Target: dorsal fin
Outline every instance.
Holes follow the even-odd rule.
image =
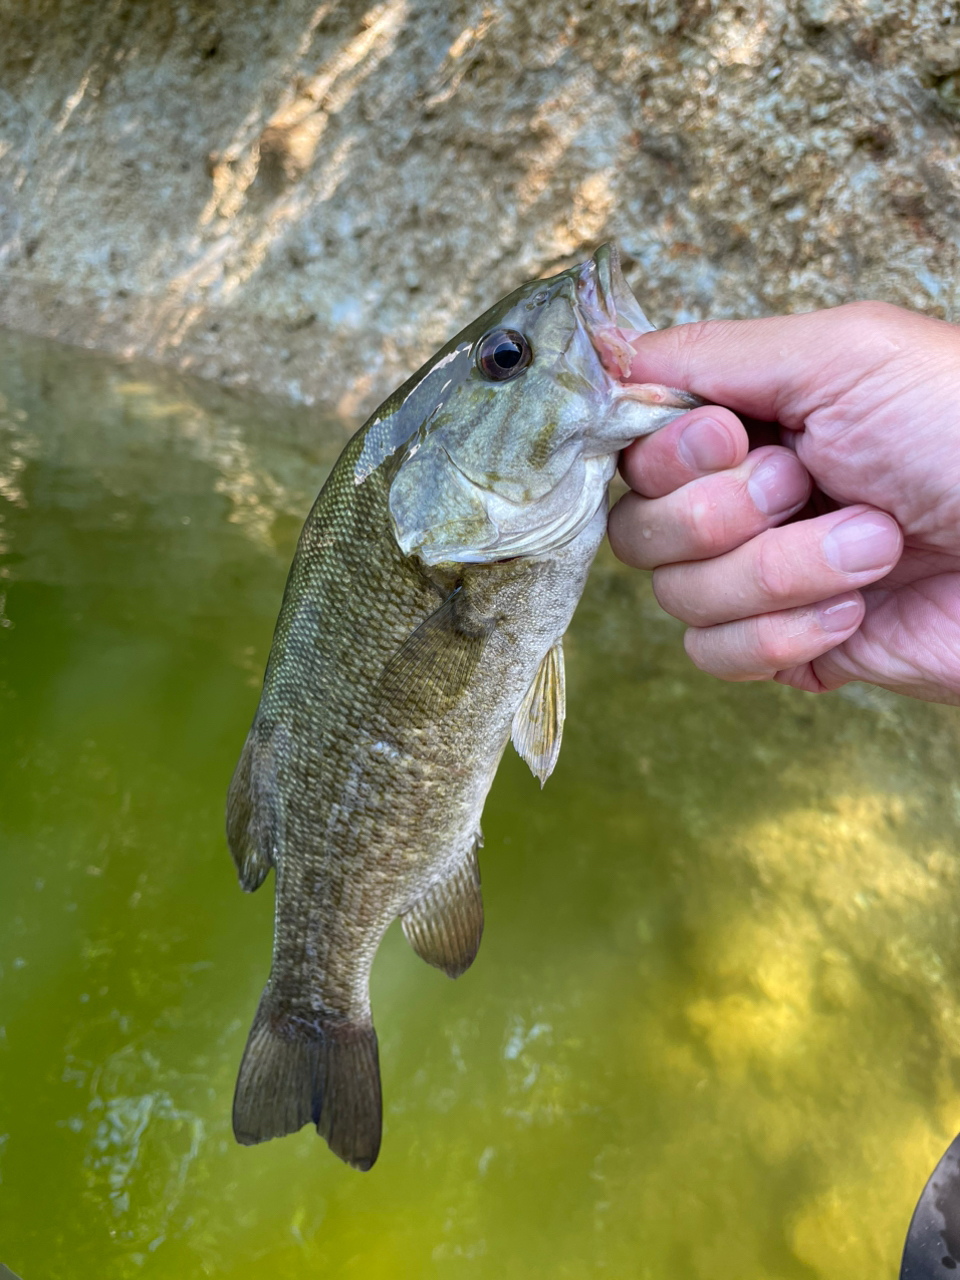
[[[565,686],[564,663],[561,640],[557,640],[544,657],[528,690],[514,716],[512,724],[512,739],[515,749],[541,783],[541,788],[554,769],[560,750],[565,713]]]
[[[445,879],[436,884],[401,917],[403,931],[414,950],[428,963],[443,970],[450,978],[456,978],[468,969],[479,949],[483,928],[483,910],[479,870],[475,845],[468,857]],[[478,832],[477,843],[483,843]]]

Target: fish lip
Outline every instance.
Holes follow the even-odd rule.
[[[606,242],[598,247],[591,259],[584,266],[592,266],[592,271],[603,309],[613,324],[617,322],[617,298],[626,295],[634,304],[638,305],[622,274],[619,250],[617,246],[611,242]]]
[[[626,283],[621,272],[617,247],[610,242],[598,247],[593,256],[580,265],[576,275],[576,299],[584,328],[605,370],[619,382],[629,375],[634,353],[628,338],[653,329]]]
[[[640,305],[622,274],[619,249],[613,242],[606,242],[599,246],[591,258],[581,264],[576,282],[577,298],[588,324],[613,326],[635,334],[652,331],[654,327],[643,313]]]
[[[689,409],[699,406],[704,402],[692,393],[660,385],[628,382],[635,353],[631,338],[656,330],[647,318],[621,272],[619,248],[611,241],[599,246],[591,258],[581,264],[576,281],[577,299],[587,333],[604,368],[616,381],[615,393],[618,398],[630,399],[655,406]]]

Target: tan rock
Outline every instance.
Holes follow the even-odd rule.
[[[628,255],[628,277],[657,322],[806,309],[871,295],[949,317],[957,314],[958,248],[957,29],[943,22],[944,6],[921,0],[907,10],[843,0],[783,0],[739,6],[672,0],[529,3],[290,0],[239,9],[223,0],[93,6],[82,0],[11,0],[0,22],[0,323],[116,352],[143,353],[205,375],[359,413],[370,408],[446,336],[515,283],[584,255],[603,237],[616,237]]]

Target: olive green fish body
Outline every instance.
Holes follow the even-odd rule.
[[[648,400],[626,394],[604,365],[617,357],[617,340],[646,324],[604,249],[588,265],[517,291],[456,338],[394,395],[346,446],[305,524],[288,582],[258,710],[235,774],[228,803],[228,837],[244,888],[254,889],[276,869],[276,915],[272,966],[240,1068],[233,1123],[239,1141],[258,1142],[314,1123],[336,1153],[359,1168],[370,1168],[380,1147],[381,1109],[377,1046],[369,1004],[369,975],[381,936],[398,916],[417,953],[455,977],[471,964],[479,945],[483,919],[477,863],[482,807],[509,738],[543,781],[555,763],[564,714],[562,641],[605,527],[607,486],[620,445],[674,417],[693,401],[654,387]]]

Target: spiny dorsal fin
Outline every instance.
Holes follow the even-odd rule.
[[[388,663],[379,681],[381,694],[394,706],[421,717],[431,718],[450,709],[467,684],[477,664],[493,624],[472,616],[462,587],[457,587],[435,612],[419,625]]]
[[[483,909],[478,862],[475,848],[450,876],[433,887],[400,919],[406,937],[417,954],[428,963],[443,970],[451,979],[460,976],[473,962],[480,944],[483,928]]]
[[[541,783],[542,787],[554,768],[559,755],[565,714],[565,685],[564,664],[561,640],[557,640],[544,657],[530,686],[514,716],[512,724],[512,742],[518,753]]]

